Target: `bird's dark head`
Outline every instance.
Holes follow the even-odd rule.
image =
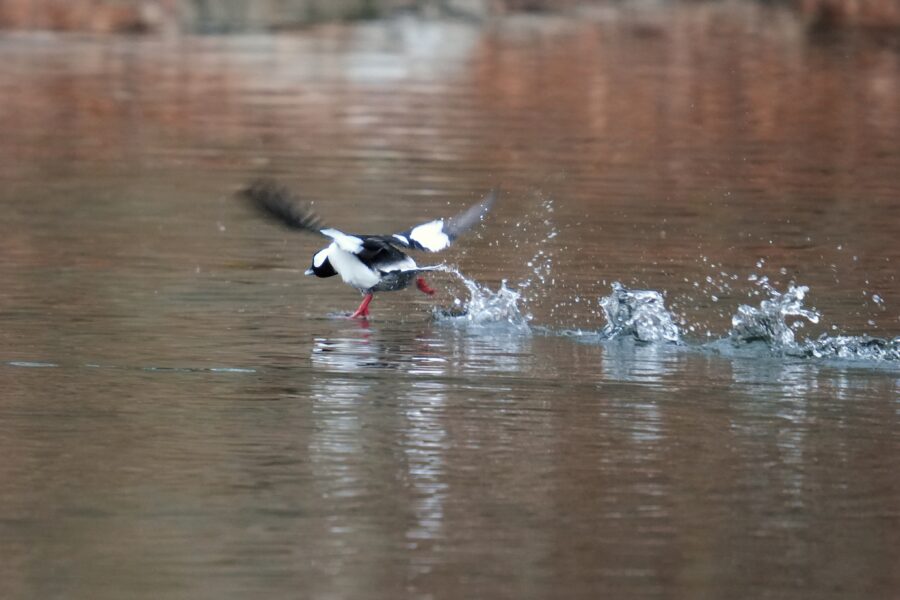
[[[305,272],[306,275],[314,275],[321,278],[325,278],[333,276],[337,274],[330,262],[328,258],[328,253],[329,247],[316,253],[313,258],[311,265]]]

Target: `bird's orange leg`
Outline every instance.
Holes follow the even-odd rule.
[[[434,289],[428,286],[423,277],[419,276],[421,277],[417,277],[416,282],[417,288],[424,293],[428,295],[433,295],[437,292]]]
[[[348,318],[368,317],[370,313],[368,308],[373,298],[373,294],[368,292],[356,311]]]

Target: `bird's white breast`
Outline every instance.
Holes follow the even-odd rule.
[[[342,279],[346,283],[361,290],[366,290],[376,285],[380,280],[379,275],[360,261],[358,257],[354,254],[341,249],[337,243],[332,243],[328,248],[328,257],[332,266]]]

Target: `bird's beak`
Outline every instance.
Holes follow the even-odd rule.
[[[303,273],[308,276],[310,275],[314,275],[314,272],[312,268],[309,268]]]

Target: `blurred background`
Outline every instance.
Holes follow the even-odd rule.
[[[543,13],[573,13],[593,7],[608,6],[616,7],[665,5],[673,2],[663,0],[253,0],[1,0],[0,5],[0,27],[16,29],[40,29],[105,32],[144,32],[167,31],[198,32],[247,32],[297,28],[321,22],[381,18],[404,12],[479,20],[520,11]],[[814,25],[834,26],[897,27],[900,23],[900,5],[893,0],[746,0],[787,7]]]

